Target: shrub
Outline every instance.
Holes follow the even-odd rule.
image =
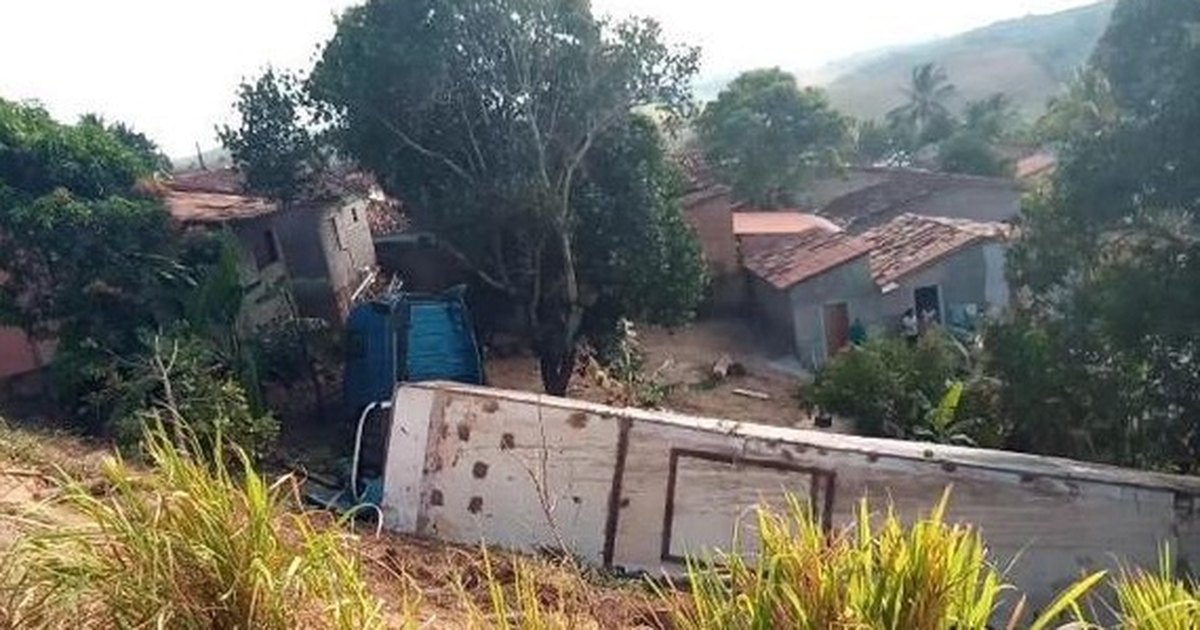
[[[105,463],[103,475],[109,491],[96,497],[89,486],[66,477],[56,501],[79,515],[79,523],[44,525],[0,555],[0,627],[41,628],[167,627],[172,628],[381,628],[380,603],[368,592],[357,558],[348,551],[345,538],[335,529],[322,529],[308,513],[290,513],[286,497],[291,488],[286,479],[271,483],[251,467],[249,457],[239,448],[206,450],[182,424],[169,431],[160,423],[146,433],[144,447],[154,468],[142,475],[116,456]],[[226,459],[236,460],[238,467],[231,470]]]
[[[146,425],[165,413],[168,425],[186,417],[189,427],[205,449],[211,451],[222,438],[238,445],[256,460],[266,454],[274,444],[279,432],[278,421],[252,402],[248,391],[210,342],[199,337],[184,335],[170,338],[153,337],[145,339],[145,353],[105,376],[109,386],[93,399],[94,406],[111,409],[110,429],[121,445],[134,447],[144,433]]]
[[[801,388],[800,397],[803,404],[853,418],[857,421],[859,431],[867,435],[905,437],[921,424],[928,410],[936,406],[945,394],[950,382],[963,377],[968,371],[968,362],[960,345],[945,334],[938,333],[925,334],[914,346],[895,338],[882,337],[873,339],[834,358],[816,376],[814,382]]]

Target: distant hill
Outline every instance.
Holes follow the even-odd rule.
[[[1037,116],[1043,109],[1046,102],[1087,58],[1107,26],[1115,1],[1106,1],[1049,15],[1032,16],[1000,22],[953,37],[913,46],[901,47],[837,62],[814,76],[829,75],[831,67],[842,71],[826,85],[834,104],[844,111],[861,118],[879,118],[904,100],[900,90],[907,85],[912,67],[929,62],[937,63],[946,69],[950,79],[959,89],[959,103],[983,97],[995,92],[1007,92],[1025,116]]]

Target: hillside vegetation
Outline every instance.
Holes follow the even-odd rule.
[[[907,85],[913,66],[932,62],[945,68],[950,79],[958,88],[955,106],[999,92],[1009,95],[1020,112],[1028,117],[1039,115],[1046,103],[1087,59],[1108,23],[1115,2],[1108,0],[1096,4],[1048,15],[1032,16],[1000,22],[956,36],[923,44],[899,48],[855,63],[826,86],[832,101],[842,111],[864,119],[880,118],[889,110],[903,103],[902,88]]]

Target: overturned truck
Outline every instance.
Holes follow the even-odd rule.
[[[1009,576],[1037,606],[1048,602],[1053,594],[1088,570],[1128,563],[1154,567],[1161,544],[1168,543],[1183,567],[1200,560],[1200,479],[1137,471],[1025,454],[840,435],[610,407],[528,393],[442,383],[400,386],[393,399],[381,503],[386,528],[466,543],[484,542],[523,551],[562,549],[595,565],[632,571],[681,573],[687,555],[729,545],[735,529],[760,502],[782,506],[787,494],[810,500],[818,519],[832,529],[852,522],[859,499],[867,495],[879,507],[890,501],[905,518],[927,512],[948,485],[953,485],[950,518],[979,525],[1001,567],[1015,559]],[[742,545],[753,549],[753,531],[741,526]]]

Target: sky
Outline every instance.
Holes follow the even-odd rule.
[[[150,136],[172,156],[193,155],[196,143],[207,149],[216,145],[214,126],[232,121],[232,101],[238,83],[268,64],[293,69],[308,68],[318,45],[333,35],[333,16],[357,0],[0,0],[0,97],[17,100],[36,99],[62,120],[71,121],[84,112],[97,112],[110,119],[124,121]],[[702,78],[730,75],[744,69],[776,65],[800,72],[856,53],[951,35],[1003,19],[1085,5],[1094,0],[646,0],[592,0],[595,11],[613,16],[642,15],[658,19],[671,39],[703,47]]]

